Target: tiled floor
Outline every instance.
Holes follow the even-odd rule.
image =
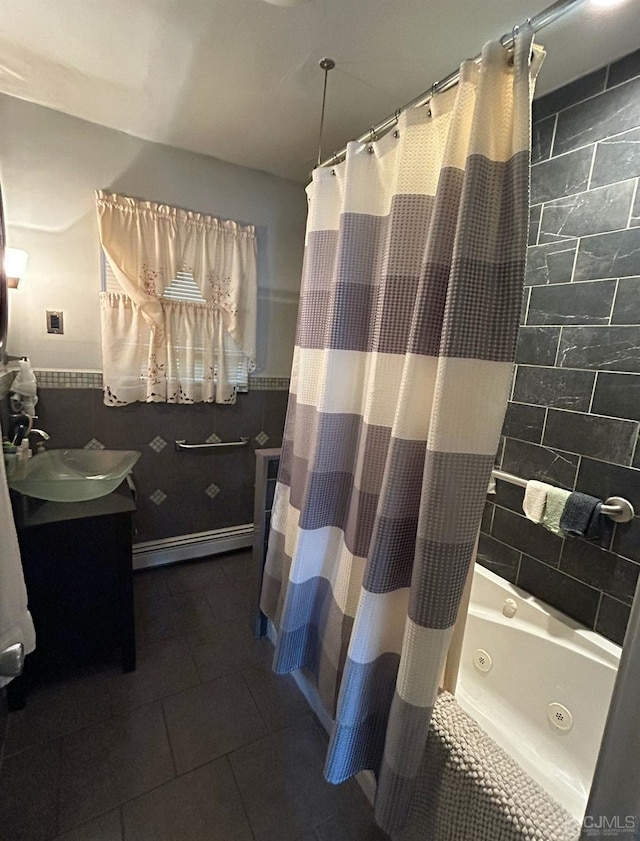
[[[248,627],[251,593],[250,554],[245,552],[138,574],[135,581],[139,668],[124,676],[115,663],[82,670],[32,692],[25,710],[10,714],[4,760],[0,768],[0,841],[302,841],[381,841],[386,837],[374,826],[371,809],[354,781],[334,788],[321,777],[327,738],[290,677],[274,676],[270,669],[272,649],[267,640],[254,641]]]

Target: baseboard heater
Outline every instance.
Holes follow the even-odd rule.
[[[163,565],[231,551],[253,546],[254,523],[242,525],[173,537],[134,544],[132,550],[134,570]]]

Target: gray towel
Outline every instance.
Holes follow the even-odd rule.
[[[585,494],[577,492],[572,492],[568,498],[563,509],[559,524],[561,529],[570,536],[576,536],[583,537],[586,533],[596,507],[600,501],[598,498]]]
[[[498,746],[458,704],[454,697],[444,691],[434,705],[426,746],[406,827],[393,841],[577,841],[580,831],[579,825],[562,806],[556,802],[504,751]]]
[[[585,537],[590,540],[598,541],[600,545],[607,548],[610,546],[614,524],[610,517],[601,512],[602,502],[598,502],[593,512],[585,533]]]
[[[584,537],[590,540],[598,541],[601,545],[606,546],[610,544],[613,528],[613,521],[606,515],[601,513],[602,501],[595,497],[574,491],[568,498],[560,519],[560,528],[568,535],[574,537]]]

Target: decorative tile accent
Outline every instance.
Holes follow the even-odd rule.
[[[279,391],[281,390],[288,391],[290,386],[290,379],[286,377],[255,377],[249,376],[249,391]]]
[[[205,442],[208,443],[212,444],[219,443],[221,442],[221,438],[214,432],[209,437],[205,439]]]
[[[263,431],[261,431],[257,436],[256,434],[255,439],[260,446],[264,446],[269,439],[269,436]]]
[[[167,495],[161,489],[156,489],[153,494],[151,494],[149,498],[155,505],[159,506],[167,499]]]
[[[98,450],[105,449],[105,445],[101,443],[98,439],[92,438],[88,443],[84,445],[84,449],[93,450]]]
[[[102,373],[82,371],[44,371],[36,370],[35,373],[39,386],[43,388],[88,388],[103,389]],[[269,377],[249,376],[249,391],[289,391],[290,379],[286,377]]]
[[[162,437],[158,435],[149,443],[149,447],[155,451],[156,453],[160,453],[167,445],[167,441],[165,441]]]
[[[219,487],[212,482],[204,491],[206,495],[213,499],[217,496],[220,491]]]
[[[89,372],[85,371],[44,371],[36,370],[35,375],[39,386],[43,388],[71,388],[102,389],[103,385],[102,373]]]

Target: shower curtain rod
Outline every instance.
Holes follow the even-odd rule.
[[[419,107],[427,104],[435,94],[448,90],[458,83],[461,74],[457,69],[443,79],[434,83],[430,88],[400,108],[357,138],[355,142],[371,142],[397,124],[399,116],[402,112],[414,107]],[[587,0],[558,0],[526,21],[535,32],[540,31],[586,1]],[[346,146],[340,151],[335,153],[329,158],[318,165],[321,167],[330,167],[342,161],[346,155]],[[512,48],[515,40],[515,34],[520,27],[516,25],[511,32],[503,35],[500,39],[501,45],[506,49]],[[477,62],[482,57],[478,55],[473,60]]]

